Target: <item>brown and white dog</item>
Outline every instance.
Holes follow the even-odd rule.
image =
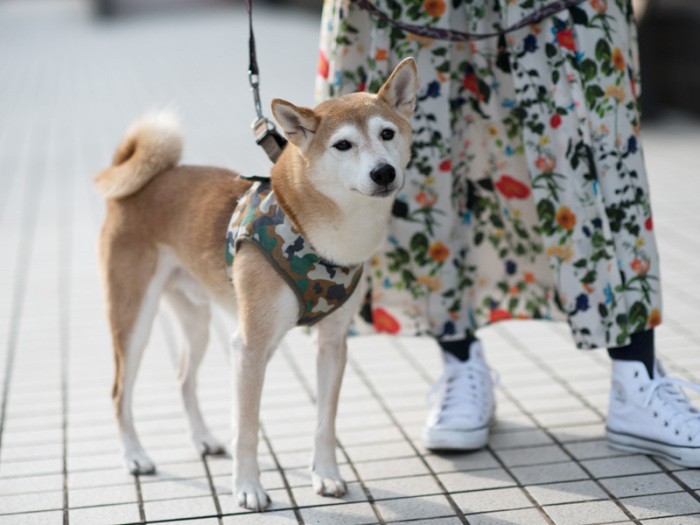
[[[224,256],[228,226],[239,198],[252,184],[231,171],[210,167],[177,166],[183,143],[177,118],[164,112],[145,118],[130,129],[115,153],[113,165],[96,176],[96,185],[107,199],[106,214],[100,237],[100,260],[116,366],[113,396],[126,465],[133,474],[152,473],[156,469],[139,442],[132,418],[133,386],[161,296],[168,302],[182,325],[186,340],[181,360],[180,377],[182,394],[195,447],[202,453],[222,453],[226,448],[212,436],[202,419],[196,395],[196,374],[208,341],[211,300],[238,317],[237,328],[230,341],[237,400],[234,481],[235,492],[240,506],[262,511],[270,501],[259,480],[257,454],[260,400],[266,365],[285,333],[298,323],[299,298],[259,251],[244,242],[237,251],[229,280]],[[410,158],[411,128],[409,121],[415,107],[418,83],[415,62],[410,58],[401,62],[377,94],[353,93],[323,103],[312,110],[277,99],[272,102],[273,114],[290,142],[270,173],[272,186],[281,208],[322,258],[341,266],[365,263],[384,241],[394,198],[404,182],[404,170]],[[346,358],[347,328],[360,303],[361,292],[358,286],[345,303],[318,323],[318,418],[312,466],[313,489],[320,494],[340,497],[346,490],[335,459],[335,415]]]

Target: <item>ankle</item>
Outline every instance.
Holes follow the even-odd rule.
[[[654,329],[650,329],[645,331],[636,333],[631,335],[629,344],[624,346],[609,348],[608,353],[611,358],[618,361],[637,361],[642,363],[645,367],[650,378],[654,379],[655,356]]]

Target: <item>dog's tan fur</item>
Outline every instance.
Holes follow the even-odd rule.
[[[233,264],[233,287],[226,276],[224,249],[228,223],[238,199],[252,184],[231,171],[210,167],[177,166],[182,148],[182,139],[176,119],[166,113],[147,118],[130,129],[115,154],[113,166],[98,174],[96,184],[107,198],[106,215],[100,238],[100,260],[115,358],[114,402],[127,464],[132,473],[151,473],[155,468],[138,441],[131,412],[133,384],[160,297],[166,298],[182,325],[186,341],[181,366],[182,393],[195,445],[204,453],[221,453],[225,449],[208,431],[201,416],[195,394],[196,372],[207,343],[210,299],[238,316],[237,330],[231,341],[238,402],[235,483],[239,505],[261,511],[270,500],[260,485],[256,454],[260,397],[265,366],[281,338],[297,322],[297,297],[259,251],[245,242],[237,253]],[[414,62],[410,58],[399,65],[378,95],[354,94],[321,104],[316,109],[300,108],[282,100],[273,100],[273,112],[291,142],[271,171],[272,184],[282,208],[324,258],[343,265],[367,261],[384,237],[393,197],[400,186],[398,180],[378,186],[357,166],[380,162],[395,164],[402,182],[402,171],[408,161],[411,131],[408,119],[413,111],[417,81]],[[341,308],[319,323],[319,417],[313,467],[314,488],[322,494],[340,495],[346,490],[335,461],[335,413],[345,359],[345,337],[348,324],[359,303],[359,290]],[[358,143],[352,154],[362,161],[346,162],[330,142],[346,132]],[[376,125],[393,126],[397,133],[396,143],[384,144],[371,135]],[[351,175],[348,181],[335,171],[339,163]]]

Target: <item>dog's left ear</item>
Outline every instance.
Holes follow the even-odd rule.
[[[378,96],[382,98],[407,119],[411,117],[415,109],[416,103],[416,95],[418,88],[418,78],[415,60],[411,57],[403,60],[394,70],[389,78],[378,92]]]
[[[303,150],[313,136],[318,126],[320,119],[311,109],[304,107],[298,107],[284,100],[278,99],[273,99],[271,103],[272,113],[284,132],[288,140]]]

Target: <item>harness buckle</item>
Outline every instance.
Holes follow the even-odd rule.
[[[257,144],[261,146],[271,161],[275,163],[286,145],[287,141],[276,129],[273,123],[266,118],[261,116],[253,122],[252,127],[255,138]]]

